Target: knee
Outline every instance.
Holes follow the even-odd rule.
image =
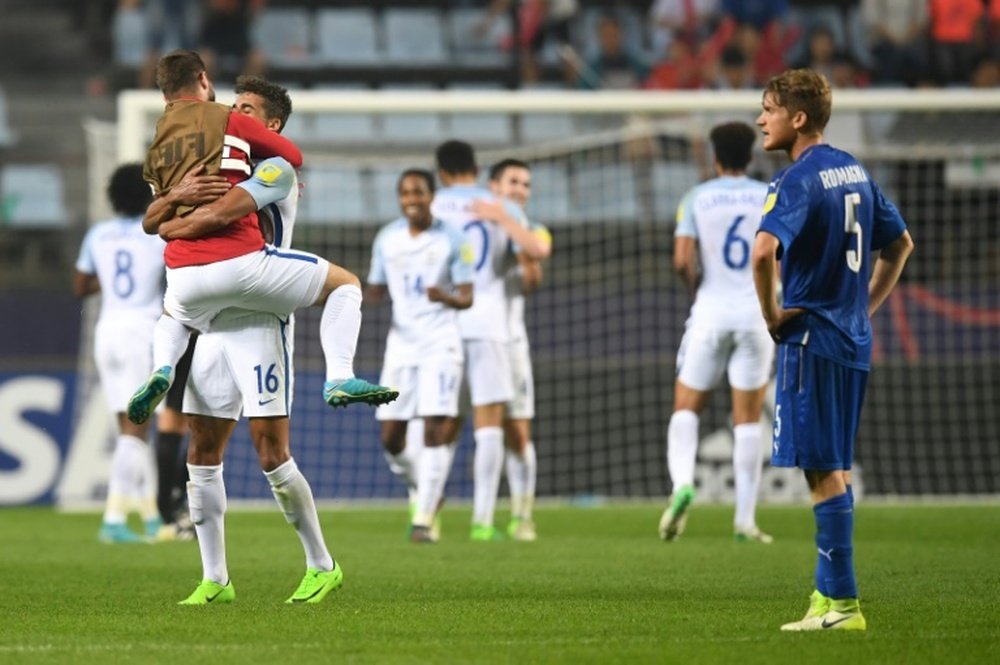
[[[397,455],[403,452],[405,448],[405,434],[394,434],[383,435],[382,440],[382,446],[387,452],[393,455]]]

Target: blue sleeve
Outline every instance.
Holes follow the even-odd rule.
[[[692,204],[694,196],[694,190],[690,190],[682,199],[678,207],[676,215],[676,222],[675,237],[683,236],[697,238],[698,236]]]
[[[76,270],[84,274],[93,275],[97,272],[93,254],[93,246],[95,231],[97,227],[92,227],[85,235],[75,266]]]
[[[890,244],[902,235],[906,229],[906,224],[895,205],[885,197],[878,186],[872,180],[873,202],[873,215],[871,249],[876,250],[882,249]]]
[[[765,231],[778,238],[783,251],[788,248],[801,231],[808,217],[811,200],[810,188],[805,180],[787,174],[770,185],[765,200],[762,219],[758,232]]]
[[[373,245],[371,262],[367,282],[369,284],[386,285],[387,281],[382,253],[382,248],[384,236],[384,230],[377,235]]]
[[[449,265],[450,279],[453,285],[468,284],[474,282],[475,274],[473,262],[473,250],[462,232],[447,226],[451,241],[451,252]]]
[[[257,205],[258,210],[288,197],[296,180],[294,170],[290,163],[281,157],[274,157],[259,162],[250,178],[236,185],[246,190],[253,198]]]

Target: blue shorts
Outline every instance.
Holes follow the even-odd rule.
[[[843,365],[810,352],[803,346],[796,344],[781,344],[777,351],[776,404],[771,466],[790,467],[819,471],[848,470],[853,466],[854,442],[867,383],[868,372]]]

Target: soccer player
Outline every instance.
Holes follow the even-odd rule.
[[[284,515],[299,536],[306,558],[306,573],[287,603],[317,603],[343,583],[343,571],[329,553],[323,537],[310,486],[290,454],[289,419],[293,391],[292,316],[283,319],[273,314],[230,308],[218,313],[207,332],[202,333],[196,346],[183,409],[190,414],[192,437],[188,461],[190,508],[197,529],[204,577],[193,593],[179,604],[198,605],[231,602],[236,598],[226,560],[223,523],[226,504],[222,457],[240,413],[249,418],[249,429],[261,468]],[[262,205],[261,219],[266,221],[267,235],[282,250],[290,247],[298,200],[298,189],[294,171],[265,159],[248,179],[212,205],[216,215],[236,220],[247,213],[247,206]],[[281,131],[292,109],[286,89],[253,76],[237,78],[235,111],[258,119],[271,131]],[[198,210],[187,217],[160,225],[161,233],[180,233],[186,225],[197,225],[201,215]],[[194,176],[195,180],[208,180],[211,176]]]
[[[148,425],[134,425],[125,418],[126,405],[133,386],[147,375],[153,365],[151,344],[153,327],[162,309],[164,269],[162,240],[143,234],[141,226],[142,216],[151,198],[148,186],[143,182],[141,164],[127,164],[117,168],[111,177],[107,192],[117,218],[93,226],[85,236],[76,265],[74,292],[79,297],[102,293],[101,308],[95,331],[94,351],[96,364],[107,402],[115,414],[119,430],[112,457],[106,504],[98,539],[109,543],[142,542],[143,538],[129,529],[126,523],[130,506],[136,502],[148,537],[155,536],[160,526],[155,496],[156,480],[152,456],[146,442]]]
[[[534,416],[534,385],[529,343],[524,317],[525,297],[539,287],[542,277],[541,263],[522,252],[518,256],[518,264],[510,268],[505,277],[505,291],[508,312],[509,344],[514,397],[508,405],[504,426],[506,437],[506,468],[511,497],[511,519],[507,528],[507,535],[515,540],[529,542],[536,540],[536,531],[532,516],[537,474],[537,462],[530,424]],[[520,160],[508,158],[497,163],[490,168],[489,188],[493,194],[513,202],[524,210],[531,195],[531,172],[528,164]],[[551,248],[551,234],[541,225],[532,222],[530,229]]]
[[[462,342],[455,313],[473,306],[473,269],[470,249],[461,230],[432,217],[430,209],[434,194],[434,180],[431,172],[411,168],[401,174],[397,189],[402,217],[381,228],[374,242],[365,298],[369,302],[378,302],[388,293],[392,301],[392,326],[389,332],[380,383],[390,383],[400,389],[403,398],[377,408],[376,417],[381,423],[381,438],[390,467],[406,481],[411,494],[412,515],[410,537],[415,542],[435,542],[432,524],[448,478],[458,433],[458,405],[463,363]],[[407,445],[407,422],[415,418],[423,419],[424,446]]]
[[[464,347],[466,379],[473,409],[475,444],[473,522],[470,537],[476,541],[490,541],[503,537],[493,524],[499,482],[504,458],[503,425],[505,406],[514,396],[508,346],[509,336],[504,286],[504,277],[518,251],[538,260],[548,257],[549,247],[528,229],[523,214],[514,204],[498,199],[488,190],[477,184],[478,170],[472,145],[462,141],[448,140],[436,149],[438,175],[444,187],[436,193],[431,208],[433,217],[462,228],[471,247],[475,271],[474,286],[475,298],[472,307],[459,313],[458,319]]]
[[[165,253],[167,284],[163,316],[158,320],[154,334],[154,373],[130,400],[128,417],[135,422],[143,422],[172,383],[176,363],[187,344],[190,329],[206,330],[215,314],[229,306],[287,316],[297,308],[312,305],[324,307],[319,334],[327,365],[324,400],[333,407],[357,402],[379,404],[395,399],[397,392],[354,377],[353,362],[361,319],[361,292],[358,277],[316,255],[266,247],[254,211],[237,220],[215,218],[216,225],[211,231],[194,236],[170,236]],[[250,161],[276,156],[285,158],[295,169],[302,164],[301,152],[293,143],[270,131],[256,119],[211,102],[215,91],[197,52],[177,51],[162,57],[157,67],[157,83],[168,102],[147,157],[144,174],[158,196],[169,196],[169,189],[195,167],[204,166],[206,174],[221,174],[233,185],[251,175]],[[148,213],[143,226],[148,233],[155,233],[163,219]],[[175,208],[182,217],[191,211],[187,205]]]
[[[774,347],[756,302],[750,265],[750,246],[760,221],[767,185],[745,176],[757,133],[746,123],[734,122],[715,126],[709,133],[715,156],[716,177],[692,189],[684,196],[678,209],[673,258],[674,267],[695,296],[678,353],[673,412],[668,427],[667,465],[674,492],[659,522],[660,537],[671,542],[682,534],[695,493],[694,480],[700,414],[723,372],[727,372],[732,395],[733,455],[736,500],[734,529],[737,540],[770,543],[772,538],[758,529],[754,516],[761,472],[761,411],[773,359]]]
[[[817,565],[809,609],[802,620],[781,626],[786,631],[837,630],[866,630],[866,621],[859,606],[853,561],[854,502],[850,484],[854,442],[870,366],[872,335],[870,318],[894,288],[914,244],[898,211],[884,196],[863,166],[853,156],[823,143],[823,131],[831,114],[831,90],[826,79],[812,70],[789,70],[768,80],[757,124],[764,133],[763,148],[787,153],[793,163],[774,177],[769,186],[762,221],[754,242],[751,261],[759,304],[771,335],[778,342],[777,379],[772,465],[803,468],[812,496],[816,529]],[[775,266],[780,259],[784,302],[778,303]],[[873,265],[871,251],[881,252]]]

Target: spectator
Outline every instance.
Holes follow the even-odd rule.
[[[926,48],[926,33],[929,17],[927,0],[862,0],[862,10],[873,57],[875,81],[882,83],[902,82],[912,85],[916,84],[928,67]]]
[[[579,10],[577,0],[522,0],[518,12],[518,31],[520,42],[517,46],[520,50],[522,69],[521,73],[522,83],[534,83],[540,81],[539,53],[548,45],[554,45],[566,65],[564,72],[567,82],[573,81],[576,75],[571,65],[579,59],[572,47],[570,32],[571,25]],[[495,17],[509,10],[512,0],[492,0],[485,18],[476,29],[477,34],[485,35]]]
[[[868,83],[868,78],[864,72],[860,70],[853,58],[847,52],[837,52],[832,55],[829,62],[829,80],[831,87],[840,89],[866,87]]]
[[[725,46],[732,38],[736,30],[735,22],[731,19],[725,19],[710,39],[697,47],[692,44],[692,40],[684,39],[676,39],[670,46],[667,58],[656,64],[645,83],[645,87],[651,89],[695,89],[703,87],[709,82],[715,80],[717,76],[719,57]]]
[[[984,10],[983,0],[930,0],[930,19],[931,51],[933,66],[940,85],[966,81],[975,61],[977,32]]]
[[[713,80],[712,88],[723,90],[744,90],[756,87],[752,67],[743,51],[737,46],[733,45],[725,48],[721,56],[717,73]]]
[[[861,0],[790,0],[789,20],[798,25],[806,34],[810,34],[815,27],[822,25],[828,28],[833,37],[836,50],[849,52],[860,65],[867,68],[873,64],[864,28],[860,5]],[[804,59],[808,44],[800,44],[793,48],[789,57],[793,61]]]
[[[788,0],[722,0],[722,12],[724,16],[729,16],[739,24],[750,24],[763,33],[772,23],[785,21],[788,13]]]
[[[149,52],[140,75],[140,86],[146,88],[154,86],[155,67],[160,56],[167,52],[178,49],[192,50],[196,48],[200,31],[200,4],[198,0],[146,0],[147,11]]]
[[[794,26],[787,27],[779,22],[772,22],[762,33],[751,24],[745,24],[736,29],[735,42],[746,56],[751,65],[756,85],[761,86],[772,76],[780,73],[786,69],[785,52],[798,41],[799,29]]]
[[[970,80],[971,85],[976,88],[995,88],[1000,87],[1000,63],[993,57],[987,56],[981,58],[973,70]]]
[[[798,68],[809,68],[821,74],[829,80],[831,79],[832,60],[836,50],[836,46],[833,33],[826,25],[821,23],[813,26],[809,33],[806,56],[803,60],[794,65]]]
[[[689,46],[695,46],[708,38],[718,21],[719,7],[719,0],[654,0],[649,12],[651,27],[651,39],[653,52],[658,58],[666,55],[671,44],[676,38],[688,38],[695,41]]]
[[[598,54],[588,62],[586,67],[578,73],[578,87],[586,89],[629,89],[638,88],[646,78],[649,72],[649,67],[640,57],[624,46],[621,26],[617,18],[607,13],[600,18],[598,26]]]
[[[230,72],[253,74],[261,74],[264,68],[263,54],[251,44],[251,29],[256,12],[265,4],[266,0],[205,0],[201,37],[201,54],[211,77],[216,76],[220,69]]]

